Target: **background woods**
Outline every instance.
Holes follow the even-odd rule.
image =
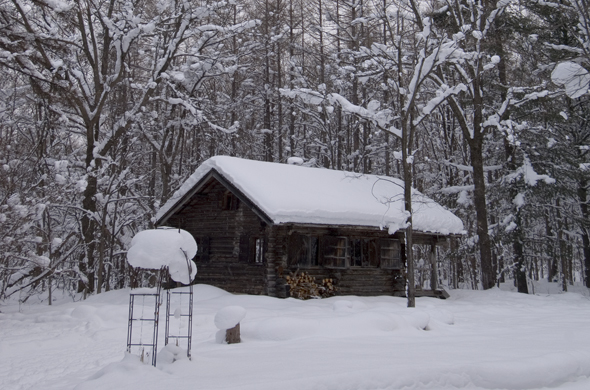
[[[127,244],[136,232],[150,227],[156,211],[204,159],[220,154],[284,163],[289,156],[302,157],[309,166],[394,176],[418,188],[462,217],[467,233],[437,252],[438,275],[430,273],[430,248],[414,247],[411,277],[423,288],[440,282],[451,287],[488,288],[512,278],[521,292],[530,291],[530,280],[547,279],[561,284],[563,289],[577,281],[590,286],[590,253],[588,191],[590,176],[590,12],[586,0],[542,1],[253,0],[249,1],[6,1],[0,5],[0,298],[18,294],[23,298],[54,289],[88,294],[140,283],[124,261]]]

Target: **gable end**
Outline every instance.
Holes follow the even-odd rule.
[[[187,192],[184,196],[177,201],[175,205],[171,208],[161,217],[156,221],[155,225],[160,226],[164,225],[170,217],[181,211],[190,201],[194,196],[204,189],[211,179],[215,179],[221,184],[235,195],[239,200],[241,202],[247,206],[264,222],[269,225],[274,223],[271,218],[241,191],[237,188],[214,168],[213,168],[200,180],[195,184],[191,190]]]

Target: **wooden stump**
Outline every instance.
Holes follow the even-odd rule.
[[[225,340],[227,344],[241,343],[240,332],[240,324],[238,323],[237,325],[232,328],[226,330],[226,335]]]

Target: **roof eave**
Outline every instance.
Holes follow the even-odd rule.
[[[277,226],[296,226],[314,228],[342,228],[361,229],[384,230],[388,230],[385,228],[373,225],[355,224],[345,223],[347,224],[329,223],[298,222],[296,221],[286,221],[282,222],[276,223]],[[416,230],[412,230],[414,234],[439,238],[459,238],[464,236],[464,234],[458,233],[446,233]],[[396,230],[394,234],[399,232],[404,233],[406,229]]]

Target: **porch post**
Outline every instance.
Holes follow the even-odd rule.
[[[438,286],[438,273],[437,266],[436,249],[436,245],[437,241],[434,237],[431,242],[430,251],[431,272],[430,283],[432,291],[433,291],[437,290]]]

